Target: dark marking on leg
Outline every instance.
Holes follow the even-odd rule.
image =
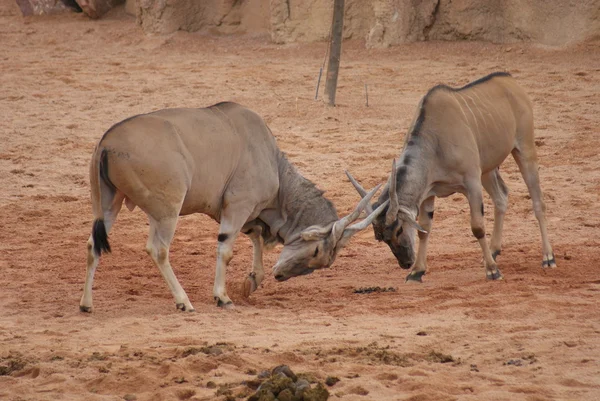
[[[412,272],[408,275],[407,276],[405,282],[407,282],[412,281],[421,283],[423,282],[422,278],[426,273],[426,271],[414,271],[416,272]]]
[[[501,250],[497,250],[492,253],[492,257],[494,260],[495,262],[497,257],[497,256],[501,254]]]
[[[489,280],[503,280],[503,276],[500,271],[500,270],[496,268],[494,272],[492,272],[486,271],[486,278]]]
[[[481,213],[483,217],[484,214],[484,205],[482,202],[481,207]]]
[[[430,220],[432,220],[434,216],[434,211],[431,211],[427,213]]]
[[[556,264],[555,258],[553,253],[552,255],[552,258],[546,261],[544,261],[542,262],[542,266],[543,268],[550,267],[554,264]]]
[[[218,235],[218,242],[225,242],[229,237],[229,235],[224,233],[222,233]]]
[[[410,165],[412,161],[412,157],[410,155],[406,154],[405,155],[403,160],[403,164],[406,165]]]
[[[225,308],[233,304],[231,301],[227,302],[223,302],[220,298],[216,297],[215,298],[217,301],[217,306]]]
[[[472,227],[472,231],[474,236],[478,239],[484,238],[485,236],[485,231],[483,228],[477,227]]]

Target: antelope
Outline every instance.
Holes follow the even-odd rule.
[[[495,72],[460,88],[438,85],[430,89],[420,102],[397,163],[394,158],[390,177],[379,198],[366,212],[372,211],[389,201],[389,205],[373,222],[375,239],[387,243],[402,269],[412,269],[405,280],[421,282],[426,270],[426,251],[434,213],[434,201],[436,197],[446,197],[457,192],[465,195],[469,203],[471,229],[481,248],[487,280],[500,280],[504,278],[495,261],[500,254],[503,223],[508,201],[508,189],[500,175],[499,167],[510,153],[516,162],[530,194],[542,237],[542,268],[556,268],[556,262],[548,236],[544,203],[538,173],[538,165],[534,140],[532,104],[525,92],[508,72]],[[494,202],[494,224],[489,247],[486,241],[482,185]],[[367,194],[350,173],[346,174],[363,199]],[[419,248],[415,259],[414,244],[416,231],[419,238]]]
[[[150,227],[146,250],[160,271],[174,297],[177,309],[184,311],[195,310],[174,274],[169,259],[169,248],[174,236],[178,216],[202,212],[220,223],[217,241],[217,258],[213,294],[218,306],[229,308],[234,305],[225,290],[225,270],[233,256],[233,244],[240,232],[249,236],[253,244],[253,268],[243,285],[244,295],[248,296],[258,288],[264,277],[263,248],[282,242],[283,248],[273,271],[274,277],[281,281],[331,266],[339,252],[357,232],[366,228],[386,206],[386,201],[361,222],[353,224],[380,186],[374,189],[360,202],[352,213],[340,219],[333,205],[314,184],[300,174],[279,149],[269,128],[257,114],[239,104],[224,102],[205,108],[185,108],[167,109],[131,117],[112,126],[104,135],[94,150],[90,166],[91,197],[94,220],[91,234],[87,243],[87,272],[79,310],[92,312],[92,282],[102,252],[111,252],[108,235],[123,204],[131,211],[137,206],[147,214]]]

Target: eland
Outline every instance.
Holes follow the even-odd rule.
[[[257,114],[239,104],[224,102],[205,108],[167,109],[132,117],[114,125],[106,132],[96,147],[90,165],[91,196],[94,219],[92,232],[87,243],[87,270],[80,310],[86,312],[92,311],[92,285],[101,252],[111,252],[107,237],[124,202],[130,211],[137,206],[147,214],[150,226],[146,250],[159,269],[174,297],[177,309],[184,311],[194,311],[186,293],[174,275],[169,259],[169,248],[174,236],[178,216],[202,212],[220,223],[217,241],[217,258],[213,294],[218,306],[229,307],[233,305],[225,289],[226,268],[233,256],[233,244],[240,232],[249,235],[253,244],[253,269],[244,282],[244,295],[248,296],[259,287],[264,277],[262,257],[265,246],[283,243],[283,250],[273,270],[274,277],[280,281],[332,266],[337,254],[354,234],[368,227],[388,203],[383,203],[360,222],[352,224],[366,207],[379,186],[372,190],[349,215],[340,219],[333,205],[314,184],[302,176],[279,149],[269,128]]]
[[[503,278],[495,260],[501,252],[501,242],[503,223],[508,201],[508,189],[500,176],[499,167],[509,154],[513,156],[527,186],[541,233],[542,243],[542,267],[556,268],[556,262],[548,236],[544,202],[539,180],[535,143],[532,105],[526,93],[508,73],[496,72],[458,89],[443,85],[433,86],[421,100],[397,163],[394,159],[389,180],[378,200],[365,210],[371,211],[389,201],[389,205],[373,222],[375,238],[387,244],[402,268],[411,270],[406,280],[421,282],[426,270],[426,250],[434,212],[434,197],[446,197],[455,193],[463,193],[469,202],[471,229],[481,248],[487,279],[498,280]],[[482,186],[494,202],[494,225],[489,247],[486,240]],[[362,197],[366,198],[367,193],[350,173],[346,172],[351,182]],[[416,231],[419,238],[419,248],[415,259],[414,244]]]

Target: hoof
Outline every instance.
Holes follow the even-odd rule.
[[[410,281],[422,283],[423,282],[422,278],[424,274],[425,276],[426,271],[414,271],[416,272],[412,272],[408,275],[407,276],[405,281],[406,283]]]
[[[184,303],[176,303],[176,308],[179,310],[183,311],[194,312],[195,310],[194,308],[190,308],[188,309]]]
[[[255,273],[250,273],[248,277],[245,280],[242,287],[242,293],[245,298],[248,298],[258,287],[255,276]]]
[[[233,302],[229,300],[230,301],[223,302],[220,298],[216,297],[215,298],[217,301],[217,306],[224,309],[233,309],[234,307],[234,306]]]
[[[542,268],[557,268],[556,261],[553,253],[551,257],[551,258],[542,262]]]
[[[501,254],[501,250],[497,250],[493,252],[492,255],[493,260],[496,261],[498,255],[499,256]]]
[[[503,280],[503,276],[500,271],[501,270],[497,269],[493,272],[486,271],[486,278],[489,280]]]
[[[90,313],[92,312],[92,307],[90,306],[79,305],[81,306],[79,308],[81,312]]]

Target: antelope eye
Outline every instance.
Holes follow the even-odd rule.
[[[318,250],[319,250],[318,246],[317,246],[313,255],[313,257],[316,257],[318,254]]]

